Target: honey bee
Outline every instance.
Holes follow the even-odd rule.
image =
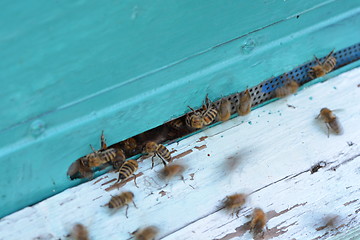
[[[318,119],[320,119],[325,122],[328,132],[328,138],[329,136],[330,129],[336,133],[336,134],[340,134],[342,132],[342,128],[336,116],[330,109],[326,108],[322,108],[320,111],[319,115],[315,118]]]
[[[85,226],[79,223],[74,226],[72,231],[69,237],[71,237],[71,239],[78,240],[90,240],[88,232]]]
[[[253,232],[254,234],[255,235],[259,235],[257,234],[262,233],[263,236],[264,234],[264,228],[266,224],[267,220],[266,216],[262,209],[258,208],[255,208],[253,212],[252,217],[250,224],[250,232]]]
[[[220,105],[218,109],[218,116],[217,116],[219,121],[226,121],[230,118],[231,114],[231,102],[227,99],[222,99],[220,103]]]
[[[135,154],[138,148],[138,144],[135,138],[131,137],[132,138],[129,138],[121,142],[122,147],[126,154],[131,155]]]
[[[237,110],[238,115],[243,116],[248,114],[249,112],[250,114],[252,103],[252,99],[250,93],[248,89],[246,89],[246,91],[241,94],[240,95],[239,107],[238,105]]]
[[[167,121],[167,125],[176,130],[180,130],[184,127],[184,123],[181,118],[177,118],[177,119],[172,120],[168,122]]]
[[[323,62],[320,62],[318,58],[315,56],[314,56],[316,61],[318,65],[317,65],[313,67],[309,70],[308,75],[311,79],[313,79],[324,76],[324,75],[333,70],[337,62],[335,57],[333,56],[332,55],[334,51],[334,50],[328,54]]]
[[[133,201],[134,195],[132,192],[124,192],[120,194],[112,197],[107,205],[111,209],[117,209],[127,206],[126,211],[126,218],[128,218],[127,211],[128,213],[129,203],[131,203],[131,201],[136,208],[137,208],[135,202]]]
[[[132,233],[133,237],[136,240],[154,240],[159,231],[158,227],[150,226],[149,227],[141,228],[143,229],[138,229]]]
[[[275,90],[275,96],[278,98],[282,98],[292,94],[296,92],[299,86],[299,85],[296,81],[289,79],[287,79],[283,86],[276,89]]]
[[[207,96],[206,97],[205,104],[204,104],[202,109],[197,111],[195,111],[192,107],[188,106],[192,112],[187,114],[186,119],[186,125],[192,128],[199,129],[212,123],[216,118],[218,114],[218,112],[211,102]]]
[[[171,154],[170,152],[164,145],[155,143],[156,142],[149,141],[151,142],[146,143],[144,150],[144,151],[147,155],[148,156],[152,156],[152,168],[150,169],[153,169],[154,165],[154,157],[157,155],[162,161],[165,167],[167,163],[167,162],[171,162]]]
[[[225,198],[223,207],[228,210],[232,211],[232,215],[231,213],[232,217],[235,212],[236,214],[237,218],[240,211],[240,208],[245,204],[246,200],[246,195],[244,194],[234,194],[229,196],[228,196]]]
[[[184,176],[183,178],[182,174],[185,170],[185,167],[183,165],[177,164],[171,164],[166,166],[165,166],[161,173],[162,177],[166,179],[170,179],[176,176],[180,175],[182,180],[184,181]]]
[[[117,182],[126,180],[127,179],[131,176],[133,175],[134,177],[134,182],[136,186],[137,187],[138,187],[136,181],[136,176],[134,173],[136,172],[138,168],[138,164],[136,160],[129,160],[125,162],[124,162],[122,166],[120,167],[118,171],[119,171],[119,176]]]
[[[106,141],[103,132],[100,138],[101,144],[101,150],[96,150],[90,145],[93,152],[76,160],[69,168],[67,173],[70,177],[72,179],[76,178],[76,174],[79,173],[80,177],[87,178],[93,178],[93,173],[92,168],[105,166],[111,164],[114,166],[121,164],[125,159],[125,155],[121,149],[110,148],[106,149]]]

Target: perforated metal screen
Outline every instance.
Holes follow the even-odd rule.
[[[317,64],[314,58],[314,60],[298,67],[288,72],[276,77],[267,80],[249,89],[252,99],[252,107],[253,107],[274,98],[274,90],[278,88],[283,86],[287,78],[291,79],[295,81],[300,85],[302,85],[312,80],[308,75],[308,70]],[[334,70],[339,68],[350,63],[360,59],[360,43],[343,49],[333,53],[333,56],[336,58],[337,62]],[[239,101],[239,93],[236,93],[224,98],[228,99],[232,104],[232,114],[236,113],[236,107]],[[221,99],[214,103],[218,108],[220,103]],[[326,56],[325,57],[319,58],[320,62],[324,60]]]

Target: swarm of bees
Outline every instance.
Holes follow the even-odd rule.
[[[118,177],[117,182],[122,182],[134,176],[134,185],[138,187],[135,174],[138,169],[138,161],[133,159],[125,160],[139,153],[145,154],[145,158],[151,157],[152,162],[151,169],[154,169],[154,157],[160,158],[164,166],[160,174],[162,178],[168,180],[172,179],[176,176],[180,176],[185,183],[182,173],[186,170],[186,166],[172,162],[171,154],[168,148],[160,143],[169,138],[176,138],[205,127],[216,121],[224,122],[230,119],[232,114],[237,114],[240,116],[244,116],[250,113],[253,102],[254,94],[250,94],[250,89],[244,91],[236,94],[237,103],[232,103],[230,98],[224,98],[215,103],[210,100],[207,95],[203,103],[201,108],[196,110],[188,106],[191,111],[183,117],[172,120],[164,125],[127,139],[119,143],[108,147],[103,131],[100,137],[100,149],[96,150],[91,144],[90,147],[92,152],[76,160],[69,168],[67,173],[71,179],[80,178],[93,178],[94,171],[110,166],[118,173]],[[316,65],[310,68],[307,75],[312,79],[323,76],[333,70],[336,64],[336,59],[331,51],[322,62],[315,56]],[[336,116],[333,111],[327,108],[322,108],[316,119],[320,119],[326,124],[328,138],[331,130],[338,135],[342,132],[342,128]],[[128,212],[129,204],[132,203],[137,208],[134,200],[134,193],[127,191],[111,197],[110,201],[106,205],[111,209],[119,209],[126,206],[125,216],[128,218]],[[222,207],[238,217],[240,211],[247,199],[247,195],[238,193],[226,197],[222,203]],[[264,235],[264,230],[267,220],[266,215],[263,210],[259,208],[254,208],[249,226],[254,237],[260,234]],[[283,86],[277,87],[274,91],[275,97],[282,98],[295,93],[299,87],[299,83],[292,79],[286,77]],[[136,240],[154,240],[159,231],[158,228],[152,226],[139,229],[132,233],[132,237]],[[76,224],[72,232],[69,236],[74,239],[83,240],[89,239],[87,230],[82,224]]]

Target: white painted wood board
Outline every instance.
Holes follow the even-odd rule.
[[[161,160],[151,171],[151,159],[140,161],[139,177],[137,179],[138,189],[131,180],[123,188],[108,190],[114,182],[106,183],[118,176],[114,173],[109,173],[61,193],[40,203],[17,212],[0,220],[0,239],[65,239],[74,223],[81,222],[89,228],[91,239],[126,239],[130,237],[129,233],[142,226],[154,225],[160,228],[159,239],[253,239],[248,229],[249,216],[254,207],[261,207],[266,213],[269,219],[264,239],[325,239],[336,236],[342,236],[349,231],[359,237],[359,231],[355,228],[359,225],[360,199],[360,107],[360,67],[303,90],[297,94],[264,106],[253,111],[247,117],[238,117],[173,144],[167,147],[175,150],[175,162],[189,166],[184,174],[185,184],[179,177],[167,183],[159,178],[158,173],[162,168]],[[331,134],[328,139],[325,125],[315,119],[322,106],[340,110],[336,111],[345,132],[341,135]],[[112,196],[123,191],[134,191],[137,209],[130,205],[127,220],[124,208],[112,214],[105,205]],[[237,192],[249,194],[248,200],[238,218],[219,208],[224,197]],[[325,216],[338,215],[334,228],[323,228]],[[310,175],[310,167],[321,161],[325,161],[327,166]],[[227,167],[231,159],[238,159],[238,166],[229,171]]]

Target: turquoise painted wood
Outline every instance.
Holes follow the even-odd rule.
[[[150,1],[42,1],[2,1],[0,19],[4,26],[0,30],[0,66],[2,119],[0,123],[0,160],[2,166],[0,170],[0,191],[1,216],[41,200],[80,182],[67,180],[66,171],[72,161],[89,152],[88,144],[98,145],[99,133],[104,129],[109,145],[159,125],[186,112],[186,105],[199,106],[206,93],[213,99],[244,89],[310,60],[314,54],[322,56],[334,48],[340,49],[360,41],[360,32],[355,28],[360,25],[360,0],[256,1],[234,1],[225,3],[221,1],[187,1],[164,0]]]

